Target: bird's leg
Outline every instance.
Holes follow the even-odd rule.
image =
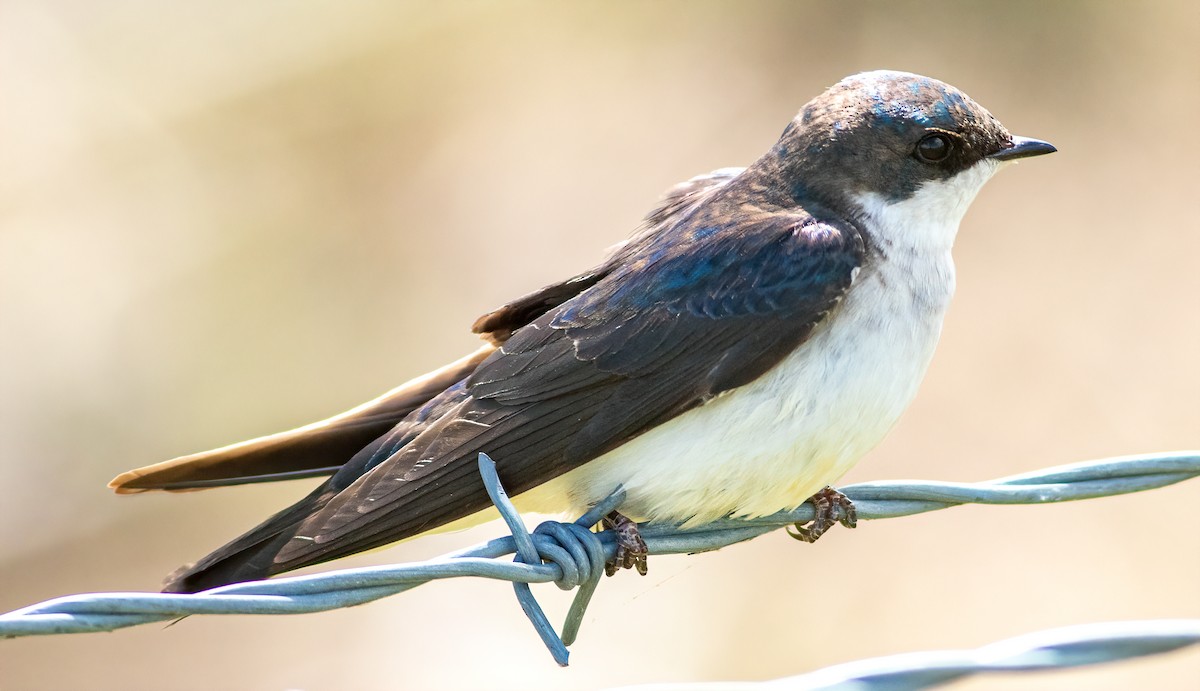
[[[605,528],[614,530],[617,538],[617,550],[614,560],[606,563],[605,568],[606,575],[612,576],[621,568],[636,568],[639,574],[643,576],[647,574],[647,564],[648,548],[640,533],[636,522],[615,511],[606,515],[602,522]]]
[[[789,529],[788,534],[798,540],[809,543],[814,542],[837,522],[848,528],[856,528],[857,516],[853,502],[846,495],[828,486],[811,496],[808,502],[813,505],[815,512],[814,519],[805,525],[798,523],[794,524],[795,532]]]

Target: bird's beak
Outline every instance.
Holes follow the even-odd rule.
[[[1017,136],[1012,136],[1011,141],[1003,148],[987,156],[991,160],[1006,161],[1052,153],[1058,150],[1048,142],[1035,139]]]

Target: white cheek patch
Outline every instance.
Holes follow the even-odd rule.
[[[910,198],[897,202],[892,202],[875,193],[859,194],[853,199],[873,221],[869,230],[876,241],[886,245],[910,246],[925,251],[948,250],[952,247],[961,219],[980,190],[999,168],[997,161],[985,159],[947,180],[924,183]]]

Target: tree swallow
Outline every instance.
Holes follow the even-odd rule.
[[[614,518],[623,538],[617,565],[645,567],[631,520],[697,524],[727,516],[751,518],[793,508],[813,496],[820,516],[801,537],[814,539],[838,516],[837,494],[827,488],[882,439],[911,401],[932,357],[956,280],[950,251],[961,219],[982,185],[1006,162],[1056,151],[1046,142],[1011,135],[991,114],[956,88],[928,77],[880,70],[847,77],[804,106],[769,152],[744,169],[722,169],[672,188],[636,233],[590,270],[515,300],[476,320],[474,330],[490,342],[479,351],[339,416],[298,429],[126,472],[110,484],[119,493],[190,489],[328,474],[317,490],[232,542],[168,577],[166,592],[190,592],[284,572],[481,519],[491,504],[477,472],[476,456],[487,452],[521,510],[549,513],[586,509],[622,487],[627,497]]]

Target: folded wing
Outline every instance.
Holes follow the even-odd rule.
[[[803,213],[739,210],[723,217],[705,202],[737,175],[728,169],[677,186],[648,218],[648,226],[618,247],[598,268],[516,300],[476,321],[475,330],[501,346],[460,361],[462,367],[445,370],[440,393],[425,387],[407,403],[426,396],[385,432],[368,441],[311,495],[169,579],[167,591],[191,591],[274,574],[384,545],[468,516],[489,505],[476,470],[477,453],[491,454],[510,493],[518,494],[595,458],[643,432],[767,371],[803,342],[841,298],[863,256],[863,240],[853,226],[821,221]]]
[[[685,242],[704,244],[690,248],[659,238],[626,247],[615,267],[590,288],[518,330],[467,379],[455,407],[390,456],[376,463],[307,518],[276,556],[271,569],[282,571],[368,549],[414,535],[481,510],[489,504],[474,464],[479,451],[491,455],[509,492],[516,495],[576,467],[727,390],[754,380],[802,343],[839,300],[861,260],[862,242],[853,228],[835,227],[803,215],[776,213],[742,220],[737,225],[709,231],[703,227]]]

